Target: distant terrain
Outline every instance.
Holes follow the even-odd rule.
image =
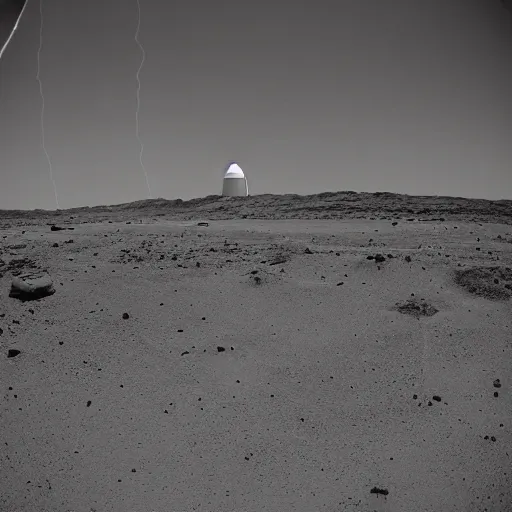
[[[194,220],[208,218],[214,220],[225,220],[241,218],[254,219],[370,219],[398,219],[410,217],[416,220],[455,220],[473,222],[488,222],[504,224],[512,224],[512,200],[491,200],[441,196],[415,196],[382,192],[373,193],[348,191],[341,192],[327,192],[306,196],[293,194],[281,195],[266,194],[254,196],[233,198],[214,195],[184,201],[180,199],[171,200],[163,199],[143,200],[117,205],[75,208],[55,211],[45,210],[0,210],[0,221],[21,224],[27,223],[31,224],[52,220],[80,222],[96,222],[106,220],[128,220],[135,216],[143,216],[146,222],[152,217],[164,217],[171,220]]]

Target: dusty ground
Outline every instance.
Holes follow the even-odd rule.
[[[512,234],[510,206],[478,202],[457,213],[459,200],[409,199],[389,201],[391,210],[362,197],[349,208],[337,194],[303,199],[273,196],[230,200],[219,198],[196,200],[195,205],[146,202],[128,206],[47,213],[0,212],[0,377],[2,388],[0,435],[0,511],[5,512],[146,512],[217,511],[221,512],[306,511],[345,512],[510,511],[512,434],[511,355]],[[37,301],[23,302],[9,297],[11,277],[32,267],[46,270],[54,281],[56,293]],[[338,205],[327,213],[342,219],[301,220],[323,215],[326,196]],[[48,222],[74,230],[51,231]],[[416,213],[432,206],[427,220]],[[8,358],[12,348],[21,352]]]

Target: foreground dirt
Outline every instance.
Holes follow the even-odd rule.
[[[195,220],[172,220],[144,206],[109,212],[61,213],[54,217],[4,214],[0,243],[0,294],[1,466],[0,511],[260,511],[508,511],[512,502],[510,448],[512,444],[511,341],[512,229],[505,222],[455,220],[435,221],[380,219],[311,220],[217,219],[211,210],[194,212]],[[40,300],[24,302],[8,297],[12,276],[42,269],[52,277],[57,292]],[[52,231],[47,222],[67,229]]]

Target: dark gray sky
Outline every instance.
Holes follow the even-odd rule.
[[[318,0],[269,1],[217,0],[139,0],[141,11],[139,40],[146,54],[141,73],[139,132],[144,147],[143,158],[153,197],[186,199],[220,193],[224,165],[236,159],[247,175],[250,193],[313,193],[338,190],[379,191],[426,195],[447,195],[495,199],[512,198],[512,23],[500,3],[487,0]],[[60,207],[120,203],[149,197],[136,138],[137,72],[143,55],[135,40],[138,15],[137,0],[43,0],[43,44],[40,56],[40,74],[45,102],[44,121],[46,149],[51,159]],[[40,22],[39,0],[30,0],[18,29],[0,63],[0,208],[56,208],[48,162],[41,144],[41,99],[37,75]]]

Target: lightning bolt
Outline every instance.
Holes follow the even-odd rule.
[[[144,173],[149,195],[149,199],[152,199],[152,195],[147,172],[142,159],[143,149],[143,145],[139,135],[139,119],[138,119],[140,107],[140,82],[139,75],[144,63],[145,59],[145,53],[144,49],[138,40],[138,36],[140,29],[141,15],[140,4],[139,0],[137,0],[138,12],[138,22],[137,29],[135,35],[135,40],[141,50],[142,54],[142,59],[139,68],[136,74],[137,84],[137,97],[136,120],[136,136],[138,141],[140,145],[140,149],[139,158],[141,167]]]
[[[10,34],[7,40],[4,45],[0,50],[0,59],[10,42],[12,38],[18,27],[19,23],[27,4],[28,4],[28,0],[27,0],[23,6],[23,7],[16,21],[15,25]]]
[[[41,136],[42,146],[48,162],[49,168],[50,178],[52,182],[54,191],[56,204],[58,209],[60,209],[57,192],[56,184],[53,175],[53,171],[51,161],[48,153],[45,146],[44,118],[45,103],[43,94],[42,83],[40,79],[40,56],[42,48],[43,42],[43,0],[40,0],[40,43],[37,55],[38,69],[36,78],[39,83],[39,88],[42,101],[41,116]]]

